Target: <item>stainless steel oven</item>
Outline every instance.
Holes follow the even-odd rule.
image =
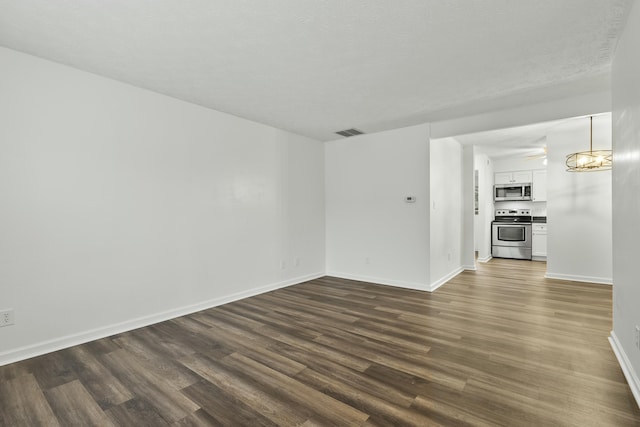
[[[492,256],[501,258],[532,259],[532,227],[530,210],[497,210],[495,218],[492,224]]]

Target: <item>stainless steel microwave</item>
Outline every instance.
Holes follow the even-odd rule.
[[[494,201],[506,201],[527,200],[531,200],[532,192],[531,194],[532,187],[532,183],[520,183],[518,184],[498,184],[494,185]]]

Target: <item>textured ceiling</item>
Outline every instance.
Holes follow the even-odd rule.
[[[518,159],[527,158],[531,156],[540,157],[546,152],[543,148],[547,146],[547,136],[551,133],[556,132],[559,128],[563,131],[580,132],[589,129],[589,116],[582,116],[527,125],[455,136],[454,139],[463,145],[472,145],[476,147],[477,152],[485,154],[489,157],[495,159],[513,158]],[[593,129],[594,135],[607,129],[605,133],[610,135],[611,123],[611,112],[592,115],[594,120]],[[607,141],[599,141],[595,136],[594,141],[594,147],[606,148],[600,145]],[[589,139],[584,139],[585,149],[589,146]]]
[[[353,127],[369,132],[496,109],[509,107],[607,88],[612,55],[632,0],[401,0],[137,0],[0,0],[0,45],[51,60],[245,118],[322,140],[336,139],[335,131]]]
[[[474,145],[478,151],[483,153],[492,158],[519,157],[535,156],[544,154],[543,147],[546,147],[547,136],[555,127],[569,123],[582,123],[581,121],[587,119],[583,118],[576,118],[566,119],[508,128],[456,136],[455,139],[463,145]]]

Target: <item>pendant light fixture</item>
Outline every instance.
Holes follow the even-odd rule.
[[[589,172],[609,170],[612,168],[612,159],[613,157],[612,150],[593,150],[593,115],[590,118],[590,147],[589,151],[578,152],[567,155],[566,160],[567,172]]]

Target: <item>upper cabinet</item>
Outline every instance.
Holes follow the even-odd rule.
[[[513,172],[501,172],[495,173],[494,180],[496,185],[497,184],[525,183],[532,183],[532,171],[515,171]]]
[[[532,201],[537,202],[547,201],[547,170],[533,170],[532,193]]]

